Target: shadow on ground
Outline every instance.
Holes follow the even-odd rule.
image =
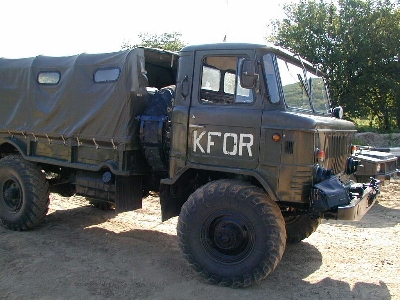
[[[304,279],[319,269],[322,263],[322,255],[317,248],[306,242],[288,246],[280,265],[268,278],[248,288],[237,290],[208,285],[187,264],[181,255],[176,242],[176,236],[150,230],[132,229],[118,233],[94,226],[108,221],[116,215],[113,211],[104,212],[85,206],[73,209],[56,211],[48,215],[44,224],[29,232],[14,232],[0,228],[0,299],[166,299],[295,299],[390,299],[390,294],[385,282],[378,285],[359,282],[352,289],[347,282],[325,278],[316,283],[311,284]]]

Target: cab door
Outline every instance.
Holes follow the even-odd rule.
[[[261,120],[263,104],[255,89],[246,89],[241,86],[240,81],[241,62],[245,59],[254,61],[255,54],[253,50],[239,51],[222,51],[197,51],[195,55],[195,75],[193,79],[193,87],[192,100],[189,115],[188,158],[191,163],[196,163],[216,166],[253,169],[258,166]]]

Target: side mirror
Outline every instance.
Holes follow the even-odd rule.
[[[256,74],[256,70],[254,64],[251,60],[246,59],[241,62],[240,71],[241,69],[240,78],[240,83],[242,87],[247,89],[251,89],[255,87],[258,79],[258,74]]]

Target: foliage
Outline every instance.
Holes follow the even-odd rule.
[[[124,50],[132,49],[138,47],[143,47],[156,48],[171,51],[178,51],[187,45],[181,40],[181,33],[174,32],[172,33],[165,33],[158,35],[159,34],[143,33],[138,34],[138,36],[141,41],[140,44],[132,45],[128,42],[124,41],[121,47]]]
[[[358,119],[354,119],[353,122],[354,122],[356,126],[357,132],[377,132],[377,127],[378,127],[376,123],[371,121],[372,120]]]
[[[369,0],[300,0],[300,2],[286,5],[284,8],[286,16],[283,20],[275,20],[271,22],[273,32],[269,40],[300,55],[313,62],[322,64],[323,71],[327,74],[327,78],[335,104],[343,105],[349,119],[366,118],[377,124],[378,128],[382,131],[390,131],[400,126],[400,5],[392,3],[388,0],[377,1]]]

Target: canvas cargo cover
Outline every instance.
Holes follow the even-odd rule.
[[[0,132],[21,133],[28,135],[70,138],[85,140],[109,141],[113,139],[114,143],[123,144],[131,141],[132,137],[138,129],[135,122],[135,116],[141,113],[144,109],[147,80],[144,68],[144,48],[137,48],[132,50],[105,54],[83,54],[67,57],[51,57],[41,56],[23,59],[0,59]],[[94,73],[98,70],[107,70],[117,68],[120,72],[116,81],[94,82]],[[38,77],[42,72],[59,73],[61,78],[57,84],[39,84]]]

